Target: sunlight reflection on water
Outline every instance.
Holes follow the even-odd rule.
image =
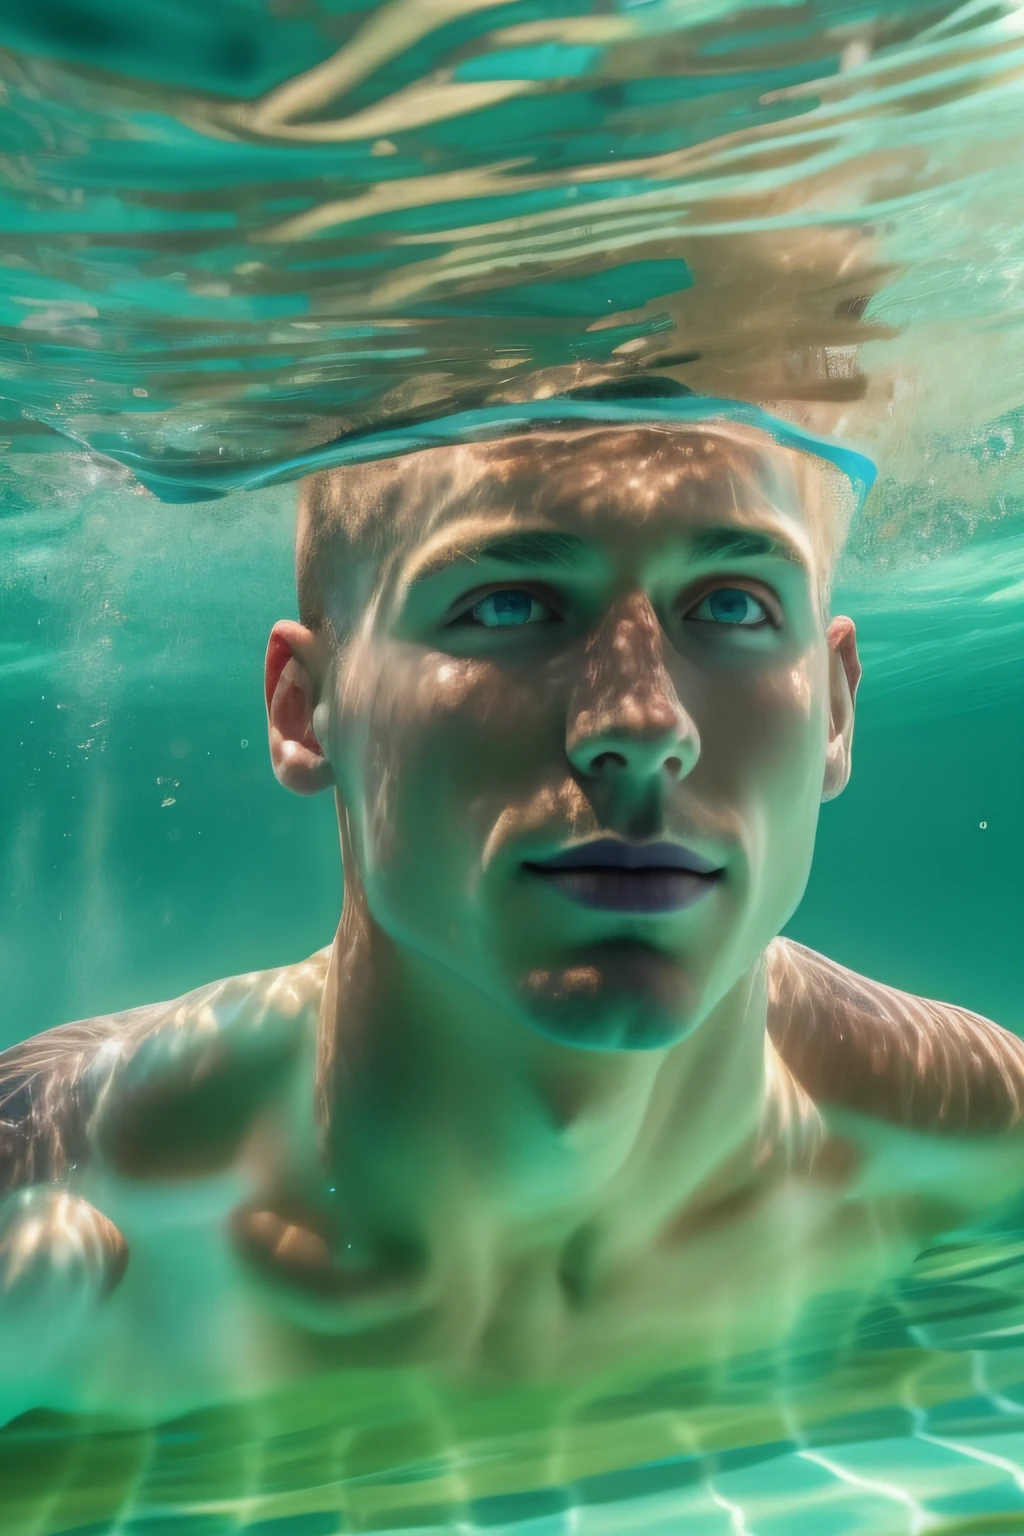
[[[855,528],[839,585],[857,618],[882,738],[898,734],[934,763],[947,717],[988,744],[954,818],[991,842],[979,867],[1006,888],[1001,917],[1012,920],[1008,783],[982,774],[1012,760],[1024,603],[1022,434],[1024,5],[915,0],[747,5],[740,1],[394,0],[372,9],[310,3],[7,0],[0,18],[0,492],[1,673],[24,730],[5,756],[4,866],[13,916],[0,937],[13,1038],[79,1010],[126,1003],[133,988],[181,990],[182,954],[203,972],[207,930],[256,899],[255,853],[203,893],[199,839],[247,848],[256,819],[274,843],[273,879],[294,875],[293,846],[315,866],[309,907],[319,922],[336,900],[333,847],[255,789],[244,745],[260,735],[258,683],[246,693],[256,629],[289,603],[287,490],[200,507],[158,508],[106,454],[137,457],[189,491],[214,464],[271,464],[368,426],[511,401],[524,391],[646,369],[710,393],[754,399],[876,455],[882,479]],[[669,1406],[679,1454],[537,1491],[419,1512],[431,1528],[752,1536],[1024,1531],[1022,1366],[1014,1348],[980,1347],[955,1307],[936,1350],[959,1385],[929,1401],[832,1417],[814,1436],[747,1436],[698,1462],[688,1457],[686,1412]],[[358,1478],[322,1494],[327,1473],[253,1428],[224,1507],[173,1505],[173,1476],[200,1433],[178,1425],[132,1450],[121,1517],[97,1516],[82,1490],[101,1474],[100,1450],[35,1424],[7,1433],[0,1458],[30,1479],[11,1536],[325,1536],[370,1525]],[[924,874],[890,915],[894,966],[919,921],[925,965],[946,965]],[[849,911],[883,910],[874,868],[804,920],[869,946]],[[838,813],[848,856],[884,823],[892,782]],[[186,933],[166,976],[138,957],[143,932]],[[39,978],[39,938],[60,922],[71,958]],[[1005,996],[1020,999],[1006,928],[992,942]],[[287,940],[255,922],[230,961],[243,970],[252,947]],[[966,870],[938,775],[933,820]],[[204,623],[228,633],[216,676],[202,642]],[[142,887],[137,828],[158,873]]]

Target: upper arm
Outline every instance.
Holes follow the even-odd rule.
[[[102,1034],[102,1021],[61,1027],[26,1041],[0,1054],[0,1198],[29,1186],[60,1181],[71,1167],[87,1160],[88,1095],[86,1073]]]
[[[118,1227],[72,1188],[75,1171],[89,1163],[90,1067],[108,1021],[96,1021],[47,1032],[0,1054],[0,1350],[5,1361],[0,1396],[0,1423],[38,1403],[39,1383],[61,1358],[68,1343],[87,1322],[95,1306],[118,1284],[128,1261],[128,1246]]]
[[[801,946],[785,941],[775,944],[771,955],[769,1029],[775,1046],[806,1091],[822,1108],[834,1107],[915,1131],[986,1136],[1004,1132],[1024,1121],[1024,1041],[967,1009],[905,993],[854,973]]]
[[[115,1224],[85,1196],[96,1186],[87,1176],[94,1163],[125,1179],[186,1178],[216,1172],[235,1155],[263,1107],[277,1094],[315,1016],[326,960],[316,956],[307,965],[221,981],[174,1001],[48,1031],[0,1055],[0,1351],[5,1361],[0,1420],[35,1403],[36,1384],[93,1315],[95,1306],[117,1285],[129,1261],[128,1243]]]
[[[314,1020],[326,962],[322,954],[301,965],[221,980],[178,999],[47,1031],[0,1055],[0,1196],[20,1188],[59,1181],[97,1159],[126,1177],[186,1176],[211,1171],[233,1154],[258,1111],[273,1097]]]

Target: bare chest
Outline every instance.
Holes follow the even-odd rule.
[[[894,1210],[876,1203],[843,1201],[833,1190],[796,1180],[692,1222],[672,1224],[649,1243],[617,1251],[616,1232],[585,1233],[560,1248],[525,1249],[469,1241],[474,1223],[450,1223],[451,1241],[425,1267],[402,1271],[381,1263],[305,1266],[295,1261],[303,1236],[263,1225],[268,1251],[262,1255],[239,1243],[235,1219],[247,1193],[240,1180],[230,1177],[170,1189],[108,1188],[103,1203],[129,1242],[130,1259],[121,1283],[64,1349],[48,1388],[48,1406],[161,1419],[215,1403],[247,1399],[321,1373],[413,1370],[425,1380],[454,1381],[467,1388],[519,1383],[557,1392],[672,1370],[729,1372],[741,1361],[778,1362],[817,1330],[849,1335],[870,1296],[911,1262],[919,1243]]]
[[[537,1261],[510,1268],[499,1304],[492,1309],[476,1358],[504,1369],[563,1375],[568,1379],[669,1368],[726,1374],[758,1360],[774,1371],[792,1350],[803,1350],[827,1335],[831,1355],[843,1340],[852,1341],[865,1309],[884,1287],[911,1266],[921,1241],[896,1204],[845,1200],[834,1190],[794,1179],[760,1198],[741,1199],[699,1221],[680,1220],[639,1250],[617,1257],[595,1245],[593,1253],[569,1254],[557,1265]]]

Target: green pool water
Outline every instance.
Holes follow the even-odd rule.
[[[261,656],[272,620],[292,613],[293,460],[345,434],[508,398],[533,370],[616,369],[629,359],[700,389],[775,402],[877,458],[880,480],[852,529],[833,605],[856,618],[865,668],[850,789],[823,809],[811,884],[788,932],[847,965],[905,989],[957,1002],[1023,1033],[1024,373],[1024,6],[1012,4],[546,0],[377,7],[239,0],[8,0],[0,10],[0,587],[0,1048],[64,1021],[180,993],[212,977],[294,961],[330,941],[342,895],[332,806],[283,794],[266,758]],[[568,1484],[452,1508],[411,1499],[405,1529],[758,1536],[1024,1533],[1024,1348],[979,1326],[966,1357],[971,1390],[923,1407],[911,1397],[868,1414],[834,1412],[819,1433],[736,1444],[709,1458],[685,1454]],[[358,1494],[318,1493],[320,1465],[291,1452],[299,1429],[238,1430],[220,1498],[177,1507],[174,1467],[224,1448],[199,1422],[147,1434],[118,1514],[99,1513],[75,1493],[87,1469],[126,1449],[47,1421],[0,1433],[50,1490],[19,1536],[322,1536],[373,1524]],[[411,1483],[433,1475],[396,1441],[396,1464]],[[252,1516],[250,1496],[273,1488],[282,1505]]]

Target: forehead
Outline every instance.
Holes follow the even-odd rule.
[[[748,429],[686,428],[603,429],[563,436],[540,434],[509,442],[432,450],[396,464],[390,566],[446,543],[452,537],[532,526],[549,527],[624,548],[713,526],[783,530],[813,546],[822,475],[806,456],[779,447],[764,435]]]

